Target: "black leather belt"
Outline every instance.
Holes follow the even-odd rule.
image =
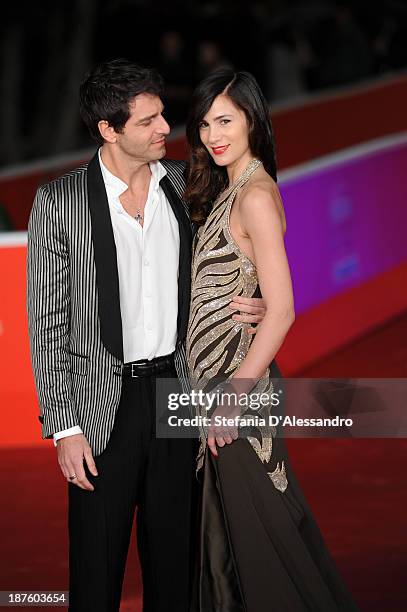
[[[122,377],[146,377],[153,376],[161,372],[174,369],[174,355],[173,353],[169,355],[157,357],[151,360],[140,360],[124,364],[122,368]]]

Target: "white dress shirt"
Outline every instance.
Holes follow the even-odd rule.
[[[116,248],[123,340],[124,363],[144,359],[150,360],[156,357],[172,353],[175,349],[177,333],[178,291],[179,232],[176,218],[159,182],[166,173],[165,168],[158,161],[150,162],[151,179],[144,212],[144,222],[143,226],[125,211],[120,201],[120,196],[128,187],[122,180],[111,173],[103,163],[99,148],[99,160],[107,195]],[[54,434],[54,441],[64,437],[82,432],[79,425]]]

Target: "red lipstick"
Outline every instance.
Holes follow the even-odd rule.
[[[214,154],[216,155],[220,155],[224,153],[227,149],[230,146],[228,145],[223,145],[225,146],[211,147]]]

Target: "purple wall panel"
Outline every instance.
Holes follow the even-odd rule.
[[[297,313],[303,312],[338,293],[362,283],[385,271],[407,259],[407,141],[384,149],[363,153],[357,157],[335,161],[330,165],[312,168],[294,178],[282,178],[280,186],[287,217],[286,244],[294,286]]]

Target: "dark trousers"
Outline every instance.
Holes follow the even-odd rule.
[[[70,589],[70,612],[113,612],[119,610],[122,586],[134,514],[137,506],[137,535],[139,556],[142,569],[144,612],[186,612],[189,608],[190,584],[192,576],[191,562],[194,548],[192,534],[195,515],[195,491],[194,476],[196,441],[184,439],[155,439],[155,378],[130,378],[123,378],[122,394],[110,440],[104,452],[95,459],[99,475],[95,478],[86,470],[87,475],[95,488],[94,492],[85,491],[69,483]],[[166,372],[160,376],[173,377],[175,372]]]

